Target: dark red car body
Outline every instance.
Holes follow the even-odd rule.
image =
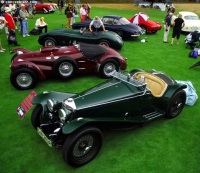
[[[70,78],[76,74],[95,73],[99,73],[106,78],[110,77],[108,74],[114,70],[125,70],[127,65],[126,61],[118,52],[111,48],[105,46],[95,45],[81,44],[74,45],[66,47],[44,47],[37,51],[30,51],[26,49],[22,48],[13,49],[12,53],[16,53],[13,57],[11,65],[11,74],[10,79],[13,86],[18,89],[29,89],[35,87],[38,80],[43,80],[51,76],[55,76],[62,79],[66,79]],[[29,77],[32,82],[27,86],[26,81]],[[21,83],[17,80],[22,80]]]
[[[143,30],[144,32],[149,33],[155,33],[159,30],[161,30],[162,26],[162,25],[157,22],[150,20],[145,21],[141,22],[137,25],[140,26]],[[133,18],[128,18],[128,20],[132,23],[133,22]]]
[[[34,10],[38,13],[52,13],[57,9],[55,5],[51,3],[38,3],[34,5]],[[28,4],[25,4],[26,9],[28,12]]]

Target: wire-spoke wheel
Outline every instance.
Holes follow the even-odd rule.
[[[98,153],[101,147],[103,138],[102,133],[98,128],[92,127],[85,127],[76,132],[68,137],[67,138],[63,146],[62,152],[63,158],[64,160],[72,166],[77,166],[75,167],[81,166],[91,161]]]

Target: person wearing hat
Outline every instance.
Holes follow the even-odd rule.
[[[0,16],[0,30],[2,30],[5,26],[7,22],[6,21],[4,17]],[[1,37],[0,39],[0,52],[4,52],[5,50],[6,49],[2,48],[1,41]]]
[[[44,20],[44,17],[39,17],[41,18],[37,19],[35,24],[36,28],[34,29],[39,29],[40,31],[40,35],[42,33],[42,29],[45,29],[45,34],[47,31],[47,24]]]
[[[22,33],[23,37],[30,36],[28,33],[28,19],[29,15],[26,9],[25,10],[25,5],[23,4],[21,4],[21,8],[19,12],[19,16],[21,17],[22,23],[21,22],[22,26]]]
[[[89,30],[92,32],[93,31],[103,31],[101,30],[106,31],[105,28],[104,24],[103,23],[99,17],[97,16],[95,16],[93,20],[91,22],[89,26]]]
[[[10,13],[11,13],[11,9],[9,7],[5,7],[5,12],[4,16],[6,21],[7,21],[6,28],[5,28],[8,39],[8,43],[11,44],[13,43],[15,46],[20,46],[17,42],[15,30],[16,26],[15,28],[15,23],[13,19],[13,18]]]

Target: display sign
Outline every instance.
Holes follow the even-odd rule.
[[[27,113],[32,107],[33,106],[32,103],[32,99],[38,94],[34,91],[32,91],[22,102],[17,108],[16,110],[18,115],[20,118],[21,119],[25,118],[24,117]]]

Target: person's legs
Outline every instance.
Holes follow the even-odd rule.
[[[177,38],[176,36],[177,40],[177,45],[179,45],[179,42],[181,31],[180,29],[178,32],[177,30]]]
[[[25,37],[27,33],[26,32],[26,21],[24,20],[22,20],[22,33],[23,37]]]

